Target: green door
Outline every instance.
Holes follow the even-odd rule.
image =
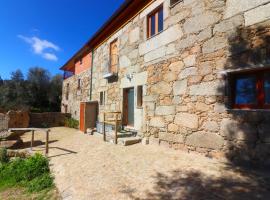
[[[130,88],[129,90],[128,88],[128,96],[127,94],[128,102],[128,125],[130,126],[134,126],[134,88]]]

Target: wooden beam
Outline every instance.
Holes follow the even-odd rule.
[[[46,133],[46,155],[48,155],[49,151],[49,130],[47,130]]]
[[[33,150],[34,140],[34,132],[36,131],[32,130],[31,144],[31,150]]]
[[[118,114],[116,114],[115,121],[115,144],[117,144],[118,140],[117,136],[118,138],[117,133],[118,129],[117,131],[118,125]]]
[[[105,129],[105,125],[106,121],[105,118],[106,113],[104,111],[103,118],[103,140],[106,141],[106,136]]]

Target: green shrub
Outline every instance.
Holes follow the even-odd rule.
[[[66,117],[65,124],[66,127],[78,129],[79,125],[79,121],[75,119],[71,118],[67,118]]]
[[[48,173],[46,173],[36,178],[29,182],[29,184],[27,186],[29,192],[38,192],[43,190],[46,189],[50,188],[54,185],[52,176]]]
[[[7,163],[9,160],[7,153],[7,149],[5,148],[0,148],[0,163]]]
[[[35,154],[35,155],[25,160],[24,167],[24,179],[29,180],[29,181],[35,178],[36,177],[40,176],[45,173],[48,173],[49,171],[49,163],[48,159],[40,154]]]
[[[28,188],[29,191],[39,191],[47,188],[53,186],[53,179],[50,175],[49,164],[48,159],[43,156],[39,154],[35,154],[35,155],[29,158],[25,159],[17,158],[13,160],[8,163],[6,163],[0,167],[0,188],[8,186],[10,187],[15,186],[22,186]],[[45,182],[41,184],[42,180]]]

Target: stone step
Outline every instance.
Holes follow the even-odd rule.
[[[96,132],[96,128],[87,128],[87,129],[86,133],[91,135],[95,134],[93,133]]]
[[[138,143],[142,142],[141,141],[141,138],[136,136],[136,137],[119,138],[118,140],[118,144],[121,145],[125,146],[132,145]]]
[[[117,133],[118,137],[118,138],[122,138],[135,137],[136,135],[136,133],[132,132],[124,131],[119,132]],[[115,133],[114,132],[110,132],[105,134],[107,135],[105,136],[113,138],[115,137]]]
[[[132,127],[125,126],[123,127],[124,131],[126,131],[136,133],[138,132]]]

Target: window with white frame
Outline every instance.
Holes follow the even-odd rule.
[[[100,94],[100,105],[103,106],[105,105],[105,91],[101,91]]]

